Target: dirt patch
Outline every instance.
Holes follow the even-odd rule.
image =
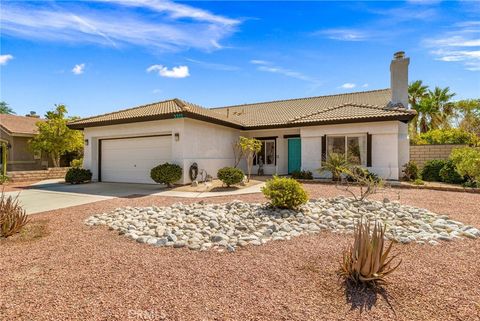
[[[7,238],[1,240],[1,242],[8,243],[19,243],[35,241],[48,235],[49,235],[49,231],[48,227],[49,221],[48,219],[41,219],[37,220],[33,220],[28,223],[21,229],[19,233],[17,233]]]
[[[188,185],[177,187],[171,190],[177,191],[192,192],[225,192],[239,190],[244,189],[248,187],[254,186],[263,183],[260,180],[252,179],[247,183],[243,185],[238,184],[233,186],[227,187],[219,180],[216,179],[211,182],[203,183],[198,183],[198,186],[194,186]]]

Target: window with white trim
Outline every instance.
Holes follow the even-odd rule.
[[[275,165],[275,157],[276,159],[275,152],[275,145],[276,139],[271,139],[273,140],[261,140],[262,144],[261,150],[257,154],[255,158],[254,159],[254,165],[258,165],[258,161],[259,161],[261,156],[264,165]]]
[[[327,156],[332,153],[341,154],[345,155],[345,158],[352,164],[366,166],[367,162],[367,142],[366,135],[337,135],[333,136],[327,136]]]

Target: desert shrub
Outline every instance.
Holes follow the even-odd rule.
[[[404,180],[405,179],[409,181],[413,181],[419,178],[419,170],[417,165],[414,161],[410,161],[403,165]]]
[[[421,176],[424,181],[432,181],[441,182],[442,180],[441,176],[440,175],[440,171],[444,166],[446,162],[446,160],[430,160],[425,163],[425,164],[422,170]]]
[[[217,175],[218,179],[219,179],[228,187],[239,183],[243,180],[244,176],[244,175],[243,171],[237,168],[231,167],[225,167],[218,170]]]
[[[424,181],[422,179],[418,178],[414,180],[413,183],[415,185],[425,185]]]
[[[70,168],[67,172],[65,176],[65,182],[69,183],[74,184],[82,183],[91,181],[92,175],[91,171],[87,169],[77,168]]]
[[[291,177],[295,179],[305,179],[309,180],[313,179],[313,174],[311,171],[305,170],[296,170],[291,173]]]
[[[157,183],[165,184],[170,187],[172,186],[174,182],[178,181],[182,176],[182,167],[176,164],[165,163],[152,168],[150,174],[151,178]]]
[[[443,182],[454,184],[460,184],[464,182],[465,181],[464,177],[457,172],[455,165],[452,160],[448,160],[442,168],[439,173],[440,176]]]
[[[265,187],[262,188],[262,191],[265,197],[270,200],[272,206],[280,208],[296,209],[301,205],[306,203],[308,200],[308,195],[299,182],[291,178],[281,177],[274,176],[273,179],[267,180]]]
[[[330,172],[332,175],[332,180],[335,181],[339,181],[341,176],[342,172],[349,167],[349,163],[346,159],[344,154],[334,153],[329,153],[329,154],[326,160],[318,171],[321,174],[325,172]]]
[[[345,175],[345,179],[343,179],[341,183],[337,183],[336,187],[345,191],[351,194],[355,200],[360,201],[364,200],[371,195],[377,193],[379,189],[383,188],[384,182],[379,176],[371,172],[366,169],[359,166],[350,166],[352,167],[343,169],[341,173]],[[351,188],[350,182],[355,182],[356,188]]]
[[[475,181],[470,179],[468,180],[462,184],[463,187],[470,188],[480,188],[480,183],[479,181]]]
[[[454,149],[451,154],[450,158],[455,166],[457,172],[462,176],[466,176],[468,180],[480,182],[480,148],[475,148],[465,147],[463,148]]]
[[[380,222],[375,222],[372,232],[370,221],[361,221],[354,227],[354,243],[348,249],[344,251],[342,264],[338,272],[341,277],[354,284],[361,284],[367,286],[371,286],[375,287],[386,283],[385,276],[391,273],[400,265],[401,261],[392,267],[391,263],[396,256],[389,255],[392,248],[393,242],[390,242],[389,246],[384,250],[385,238],[384,240],[385,228]]]
[[[81,159],[75,159],[70,162],[70,166],[73,168],[82,168],[83,164],[83,158],[79,158]]]
[[[474,133],[469,132],[456,128],[449,129],[437,129],[431,130],[427,132],[416,135],[412,141],[413,144],[419,145],[442,144],[466,144],[474,146],[478,143],[479,139]]]
[[[25,210],[18,203],[18,199],[11,196],[6,197],[2,190],[0,198],[0,237],[8,237],[20,231],[28,222],[28,218]]]
[[[2,185],[6,183],[10,180],[8,176],[6,175],[0,174],[0,185]]]

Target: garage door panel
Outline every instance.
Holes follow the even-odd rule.
[[[106,182],[121,182],[144,183],[155,183],[150,177],[150,171],[153,167],[166,162],[171,162],[171,136],[160,136],[158,137],[149,137],[107,140],[102,140],[101,179]]]

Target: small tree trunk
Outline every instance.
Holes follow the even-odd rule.
[[[51,156],[52,161],[53,165],[53,167],[60,167],[60,156],[55,153],[52,153]]]

